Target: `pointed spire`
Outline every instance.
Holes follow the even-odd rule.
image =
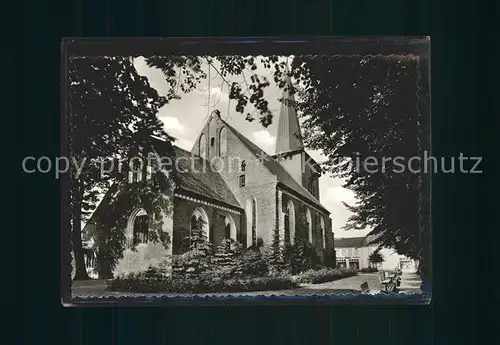
[[[285,78],[286,85],[282,97],[285,101],[281,104],[280,108],[276,146],[276,154],[297,150],[303,147],[302,137],[298,117],[295,109],[291,104],[287,104],[287,100],[293,103],[294,97],[288,90],[292,85],[291,79],[289,75],[288,60],[286,66],[286,74]]]

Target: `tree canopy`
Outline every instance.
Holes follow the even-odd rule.
[[[353,214],[346,225],[346,229],[371,229],[370,233],[381,246],[389,247],[420,262],[423,276],[428,274],[427,266],[430,254],[429,229],[429,176],[421,168],[421,161],[412,161],[412,157],[423,157],[423,150],[429,150],[428,132],[429,120],[426,101],[428,97],[426,88],[420,81],[420,61],[416,56],[361,57],[336,57],[310,60],[303,63],[307,67],[310,86],[303,89],[297,103],[305,120],[303,126],[306,145],[313,149],[321,149],[328,158],[325,167],[336,176],[346,179],[345,187],[353,191],[358,200],[356,205],[345,205]]]

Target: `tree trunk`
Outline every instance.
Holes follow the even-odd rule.
[[[78,190],[72,195],[75,199],[73,203],[74,207],[72,211],[72,239],[73,249],[75,260],[75,276],[73,280],[90,280],[86,269],[84,253],[82,244],[81,213],[81,204],[83,195],[81,186],[80,184]]]

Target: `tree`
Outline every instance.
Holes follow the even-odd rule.
[[[70,164],[70,204],[71,218],[68,222],[71,229],[71,240],[75,258],[76,272],[74,279],[79,280],[89,279],[85,267],[82,245],[82,223],[96,206],[100,194],[113,184],[123,182],[123,172],[116,163],[124,158],[140,154],[144,157],[154,150],[154,141],[151,136],[154,135],[165,140],[163,151],[172,152],[171,145],[172,138],[163,131],[163,126],[157,117],[158,110],[172,99],[178,98],[177,89],[190,90],[191,74],[187,71],[181,79],[175,70],[189,64],[189,58],[179,61],[173,59],[169,68],[165,68],[167,82],[177,85],[167,95],[161,96],[149,84],[148,80],[137,73],[131,58],[125,57],[70,57],[68,63],[69,153],[72,164]],[[164,187],[167,181],[159,181],[163,174],[157,174],[157,183],[140,185],[145,188]],[[158,201],[159,189],[150,191],[148,199],[152,205],[154,200]],[[123,236],[120,244],[114,243],[115,247],[123,246]],[[196,74],[196,65],[192,65],[191,70]],[[114,169],[108,169],[110,163],[114,165]],[[103,170],[106,161],[108,166]]]
[[[211,269],[212,263],[213,246],[209,241],[204,229],[206,224],[200,217],[193,225],[188,236],[183,239],[190,249],[181,255],[174,257],[173,264],[173,273],[175,277],[185,278],[188,277],[199,277]]]
[[[368,259],[369,263],[376,265],[374,266],[377,267],[379,263],[380,264],[384,262],[384,258],[382,254],[377,250],[376,250],[369,255]]]
[[[195,226],[191,230],[189,235],[185,239],[189,244],[189,251],[196,251],[201,253],[204,255],[208,255],[213,253],[213,245],[209,241],[208,237],[204,229],[206,223],[200,218],[196,220]]]
[[[285,250],[283,241],[280,240],[279,229],[276,227],[273,232],[273,238],[271,244],[267,249],[265,253],[265,257],[266,261],[269,266],[271,273],[276,273],[284,271],[286,267],[285,260]]]
[[[292,273],[295,274],[312,268],[313,255],[314,249],[310,242],[301,238],[297,238],[291,246],[290,255],[290,264]]]
[[[303,58],[299,57],[293,60],[294,72],[308,79],[301,90],[296,104],[303,117],[304,140],[309,148],[322,150],[328,159],[323,167],[335,176],[346,179],[345,187],[353,191],[358,200],[356,205],[345,205],[353,214],[345,229],[369,229],[379,245],[395,248],[397,252],[418,260],[422,263],[421,275],[423,280],[428,278],[428,269],[424,268],[428,263],[430,251],[429,238],[429,176],[421,172],[414,173],[408,169],[402,170],[395,157],[400,157],[399,164],[405,159],[404,164],[412,157],[422,157],[424,150],[428,149],[428,128],[429,122],[427,100],[428,92],[424,83],[420,83],[420,62],[415,56],[384,57],[359,57]],[[371,169],[376,159],[378,170]],[[370,167],[364,164],[365,160],[372,163]],[[413,169],[421,168],[419,164],[414,164]]]
[[[266,76],[261,75],[258,71],[258,67],[262,67],[269,70],[273,70],[273,80],[282,88],[286,88],[286,83],[284,78],[287,73],[287,69],[286,60],[278,56],[255,57],[231,56],[199,56],[197,57],[192,57],[185,70],[187,74],[188,68],[196,67],[194,75],[190,80],[190,86],[194,87],[203,80],[208,78],[208,74],[211,70],[223,80],[221,86],[227,87],[230,100],[235,100],[235,110],[242,114],[246,113],[245,118],[250,122],[256,121],[255,113],[248,112],[248,106],[252,106],[258,114],[258,120],[264,127],[268,127],[272,123],[273,115],[265,96],[265,89],[270,86],[271,82]],[[167,79],[171,76],[172,59],[156,56],[146,57],[147,66],[154,67],[162,71]],[[228,76],[237,76],[243,80],[239,82],[228,80]],[[202,70],[203,65],[208,66],[208,73]],[[172,87],[176,86],[175,81],[173,81]],[[184,59],[182,56],[178,59]]]
[[[243,251],[243,246],[238,242],[233,239],[229,238],[223,238],[214,255],[211,261],[212,266],[212,270],[211,274],[213,277],[228,278],[232,277],[235,275],[238,264],[238,258]]]

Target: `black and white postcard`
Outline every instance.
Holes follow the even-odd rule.
[[[430,151],[430,38],[412,38],[242,39],[148,39],[96,40],[67,39],[63,41],[62,99],[62,156],[67,171],[62,171],[62,275],[63,301],[67,304],[165,303],[299,303],[334,302],[425,303],[430,301],[432,282],[431,262],[430,177],[440,166]]]

